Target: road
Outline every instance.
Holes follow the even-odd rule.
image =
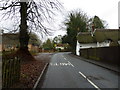
[[[98,90],[101,90],[101,88],[118,88],[118,79],[120,79],[120,78],[117,74],[102,67],[89,63],[74,57],[70,56],[69,53],[56,53],[58,54],[54,54],[48,67],[48,69],[45,76],[42,86],[38,85],[38,89],[39,87],[44,88],[94,88]]]

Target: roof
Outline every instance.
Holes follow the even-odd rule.
[[[77,37],[78,41],[81,43],[91,43],[95,42],[93,37],[92,37],[90,32],[81,32],[83,33],[79,33]]]
[[[2,33],[2,43],[5,44],[14,45],[19,44],[19,34],[8,33],[4,33],[3,35]]]
[[[120,40],[120,30],[118,29],[96,29],[96,30],[93,35],[93,38],[90,32],[86,32],[80,33],[78,34],[77,38],[80,43],[91,43],[98,42],[102,42],[106,40],[108,40],[115,41],[115,42],[119,40]]]
[[[2,41],[0,41],[0,45],[2,42],[2,44],[7,45],[19,45],[19,33],[5,33],[1,35],[0,34],[0,38],[2,35]],[[38,45],[37,41],[36,43],[35,40],[36,42],[36,37],[34,37],[30,36],[29,43],[29,44]]]
[[[108,29],[110,30],[98,30],[94,33],[96,40],[96,41],[101,42],[102,42],[109,39],[110,40],[115,41],[115,42],[119,40],[120,40],[120,30],[118,29],[112,29],[114,30]]]

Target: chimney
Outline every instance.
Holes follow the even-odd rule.
[[[94,32],[95,28],[94,24],[92,24],[92,32]]]

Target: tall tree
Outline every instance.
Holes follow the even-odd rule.
[[[28,36],[30,37],[29,42],[30,44],[39,46],[43,43],[42,42],[39,38],[35,33],[32,33]]]
[[[43,48],[49,50],[53,49],[53,45],[52,41],[48,38],[46,42],[43,43]]]
[[[89,20],[90,22],[90,26],[94,25],[94,28],[97,29],[102,29],[107,28],[107,24],[108,25],[105,21],[101,19],[97,16],[95,16]]]
[[[53,43],[55,44],[62,43],[62,36],[60,35],[56,36],[53,38]]]
[[[61,4],[56,0],[3,0],[0,1],[2,3],[0,7],[0,10],[4,10],[4,15],[2,16],[6,16],[3,18],[9,18],[14,19],[17,15],[17,17],[19,16],[18,20],[17,18],[15,18],[19,21],[18,25],[20,22],[19,29],[19,33],[20,31],[19,35],[20,47],[20,51],[26,51],[28,56],[28,54],[30,55],[29,51],[28,50],[29,32],[30,34],[31,30],[39,31],[40,33],[49,34],[51,31],[52,30],[44,26],[45,25],[41,22],[45,22],[43,21],[46,20],[49,22],[48,18],[52,18],[53,13],[54,15],[54,10],[60,10]]]
[[[70,15],[69,13],[68,18],[65,22],[66,28],[67,26],[66,32],[67,30],[67,35],[63,37],[62,41],[63,39],[63,43],[64,42],[68,43],[70,46],[73,53],[75,54],[77,40],[76,35],[77,37],[78,32],[86,32],[87,31],[86,27],[87,25],[88,19],[85,13],[84,13],[80,11],[78,11],[72,12],[74,11],[70,12]]]

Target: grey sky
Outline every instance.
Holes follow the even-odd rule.
[[[80,9],[84,12],[87,13],[88,16],[92,17],[96,15],[100,17],[102,19],[106,21],[107,21],[108,25],[110,29],[117,29],[118,27],[118,3],[120,0],[59,0],[63,5],[65,9],[63,13],[65,14],[63,15],[62,14],[55,16],[55,18],[54,29],[55,27],[57,31],[60,27],[59,26],[64,19],[66,14],[68,13],[66,12],[73,10]],[[61,30],[59,31],[54,32],[54,36],[61,34],[64,35],[65,33],[65,32]],[[11,21],[7,21],[9,22],[3,22],[5,23],[4,26],[10,27],[11,25],[12,27],[11,23],[12,25]],[[1,27],[3,26],[0,26],[0,28]],[[0,24],[2,25],[4,24]]]
[[[105,20],[108,24],[108,28],[113,29],[118,29],[118,3],[120,0],[60,0],[62,3],[64,7],[66,12],[73,10],[79,9],[86,13],[88,13],[86,14],[90,17],[96,16],[95,15],[99,16],[102,20]],[[56,35],[54,36],[61,34],[63,35],[65,32],[63,31],[58,31],[57,32],[56,31],[54,35]],[[58,16],[58,18],[61,18],[61,22],[63,20],[62,17],[64,16]],[[60,24],[60,21],[59,22]]]
[[[65,3],[63,4],[67,11],[76,9],[77,8],[78,8],[85,12],[90,16],[92,16],[96,15],[100,17],[101,19],[106,20],[109,24],[109,28],[118,28],[118,1],[120,1],[120,0],[61,0],[61,2]]]

